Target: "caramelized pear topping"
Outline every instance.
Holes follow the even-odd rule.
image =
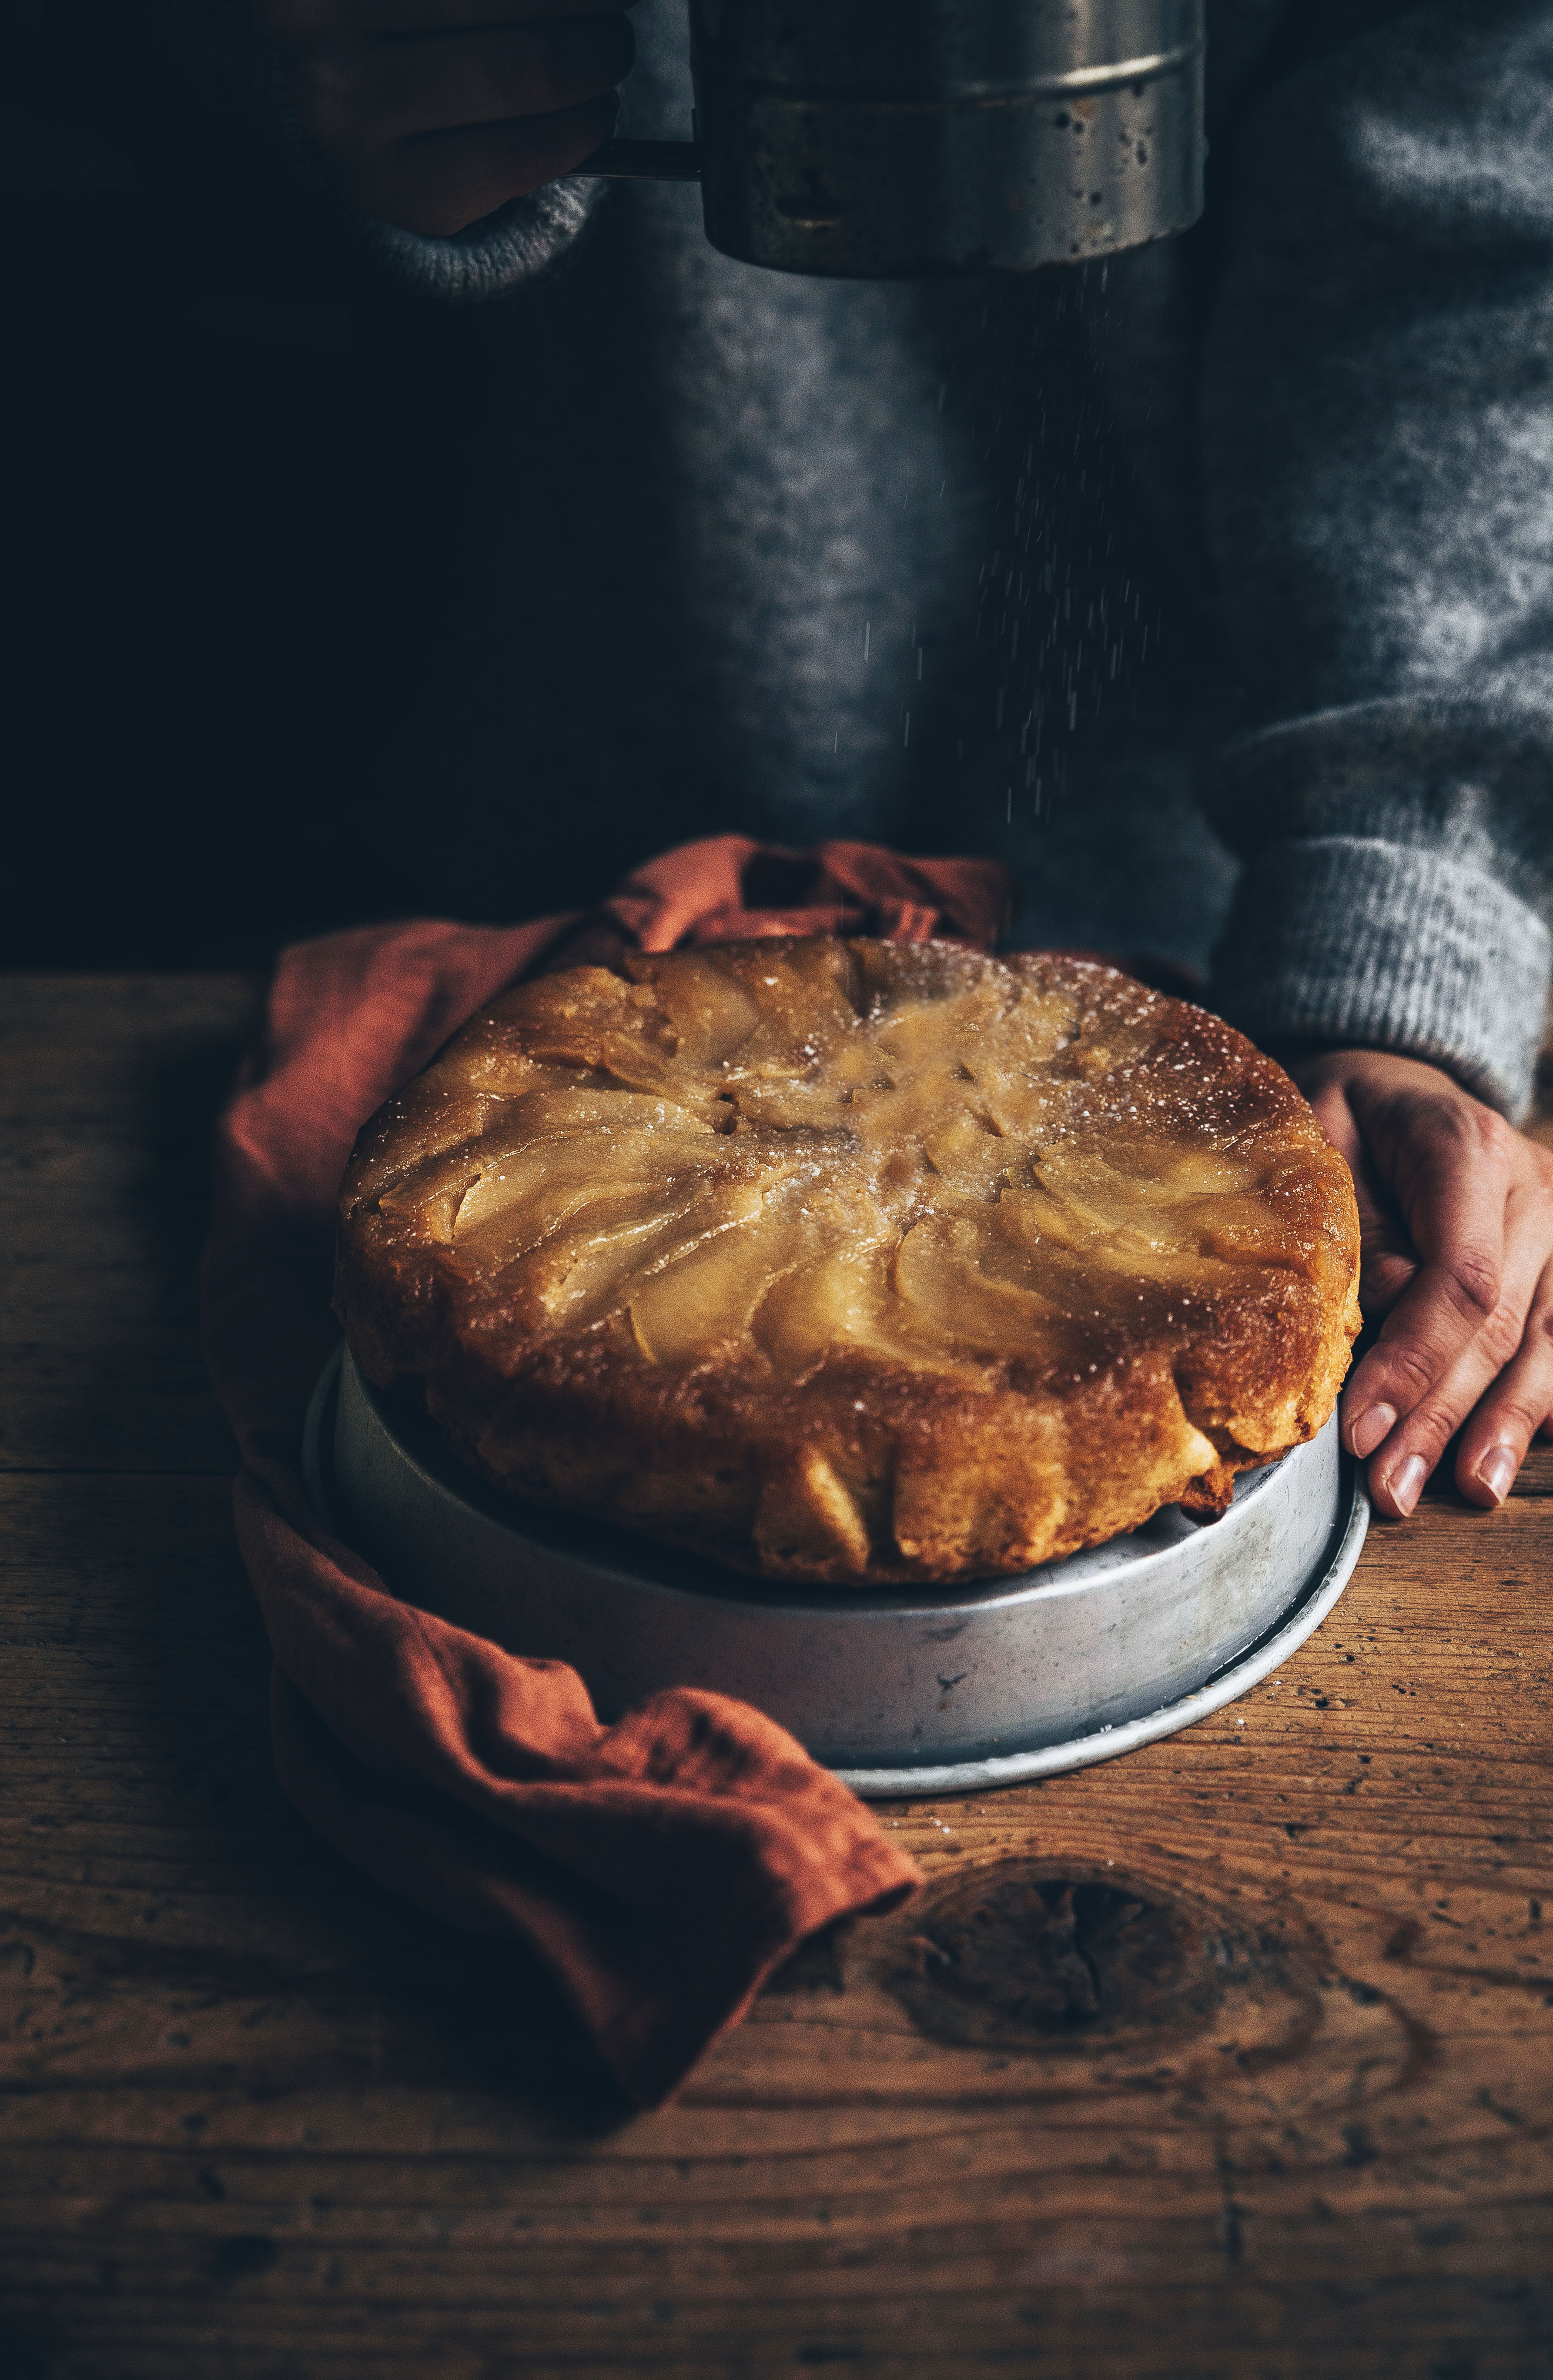
[[[821,1427],[749,1487],[751,1560],[798,1575],[903,1574],[946,1564],[944,1512],[989,1565],[1024,1560],[1075,1525],[1059,1453],[1063,1399],[1145,1377],[1155,1382],[1149,1475],[1215,1476],[1295,1442],[1326,1415],[1345,1358],[1357,1241],[1349,1179],[1288,1080],[1223,1026],[1093,965],[1040,958],[1004,963],[946,945],[902,946],[816,939],[733,945],[571,970],[506,994],[365,1135],[345,1193],[346,1315],[353,1253],[398,1283],[399,1318],[375,1339],[358,1297],[352,1337],[373,1376],[435,1367],[427,1333],[476,1347],[488,1399],[543,1361],[557,1380],[581,1367],[661,1376],[665,1412],[703,1377],[782,1397],[845,1374],[930,1381],[972,1415],[996,1395],[1024,1400],[1016,1447],[1005,1427],[982,1518],[965,1482],[928,1510],[921,1477],[902,1478],[902,1442],[860,1451]],[[1207,1342],[1247,1325],[1248,1298],[1292,1360],[1214,1368]],[[488,1469],[499,1438],[464,1430]]]

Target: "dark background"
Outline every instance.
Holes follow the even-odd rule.
[[[420,911],[430,900],[361,823],[406,798],[396,739],[414,712],[452,532],[445,475],[502,336],[502,308],[422,306],[386,295],[271,182],[260,186],[216,140],[200,152],[103,1],[0,0],[0,207],[12,338],[3,542],[12,598],[6,650],[6,783],[0,889],[0,965],[12,968],[261,965],[284,941],[336,925]],[[1092,770],[1082,795],[1062,795],[1072,752],[1058,752],[1043,814],[1011,856],[1026,882],[1022,937],[1202,965],[1228,896],[1233,867],[1195,813],[1187,782]],[[519,888],[473,866],[456,907],[470,917],[530,913],[599,898],[630,860],[719,822],[652,810],[628,849],[564,818],[533,822],[537,859]],[[1080,391],[1050,431],[1074,505],[1074,552],[1088,548],[1077,490],[1116,483],[1098,419]],[[1009,356],[1074,344],[1083,274],[1001,295],[1001,312],[1042,309],[1038,341],[1026,326]],[[1004,819],[976,822],[947,806],[900,839],[914,849],[1001,848]],[[1172,670],[1167,613],[1147,671],[1155,688]],[[1110,577],[1134,566],[1108,533]],[[431,829],[450,789],[424,788]],[[1050,716],[1066,714],[1054,653]],[[1124,488],[1108,525],[1128,528]]]
[[[414,907],[413,892],[334,825],[360,761],[348,722],[371,714],[375,682],[396,670],[413,623],[402,615],[403,589],[430,578],[438,530],[434,492],[416,476],[458,371],[458,340],[363,297],[340,261],[232,179],[220,157],[193,157],[110,39],[44,23],[45,9],[10,8],[4,23],[3,229],[13,341],[4,540],[12,595],[6,666],[10,754],[0,950],[7,965],[245,964],[315,926]]]

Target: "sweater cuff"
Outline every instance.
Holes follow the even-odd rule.
[[[1482,1099],[1517,1119],[1526,1111],[1545,1018],[1553,941],[1541,917],[1490,875],[1430,850],[1368,838],[1333,836],[1284,843],[1257,854],[1244,871],[1216,963],[1213,998],[1222,1014],[1257,1042],[1303,1041],[1388,1049],[1440,1065]]]
[[[410,233],[375,219],[358,225],[358,242],[379,269],[413,296],[447,302],[478,303],[500,297],[548,269],[571,249],[608,185],[600,179],[573,179],[549,185],[529,196],[511,201],[492,216],[455,237],[437,238]]]

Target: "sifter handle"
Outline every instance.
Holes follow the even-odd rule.
[[[646,178],[665,181],[698,182],[702,178],[699,152],[695,141],[636,140],[610,140],[564,179],[580,176],[620,178]]]

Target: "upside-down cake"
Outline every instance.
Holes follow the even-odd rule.
[[[1358,1221],[1349,1173],[1284,1073],[1222,1022],[1098,965],[1049,954],[992,959],[955,946],[810,939],[747,942],[556,972],[501,996],[364,1129],[343,1186],[337,1301],[351,1349],[372,1382],[419,1388],[431,1420],[468,1465],[521,1499],[606,1519],[749,1572],[847,1587],[1011,1573],[1136,1526],[1164,1503],[1220,1510],[1237,1474],[1311,1437],[1331,1412],[1357,1326]]]

